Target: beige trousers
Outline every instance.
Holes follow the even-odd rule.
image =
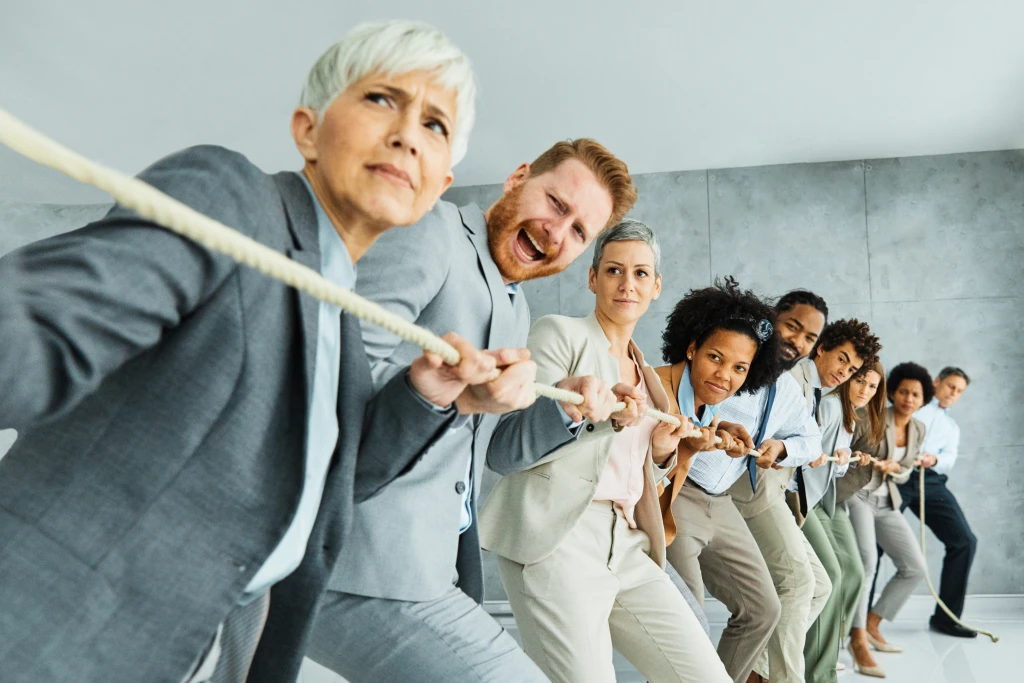
[[[672,506],[673,514],[679,522],[678,535],[667,551],[667,558],[703,605],[705,585],[711,594],[725,605],[731,616],[719,642],[717,652],[729,675],[737,683],[744,683],[780,617],[781,608],[767,567],[749,530],[728,494],[710,495],[688,482],[681,489]]]
[[[499,556],[497,566],[527,653],[554,683],[614,683],[613,647],[625,656],[650,683],[686,682],[726,683],[730,680],[711,643],[690,607],[666,574],[649,556],[650,543],[646,532],[630,528],[621,512],[605,501],[592,503],[566,538],[551,555],[534,564],[522,565]]]
[[[824,608],[833,587],[825,570],[807,539],[798,526],[794,517],[784,498],[780,498],[764,512],[745,521],[760,550],[773,581],[776,593],[782,606],[782,615],[754,669],[761,675],[775,683],[805,683],[804,646],[808,629]]]

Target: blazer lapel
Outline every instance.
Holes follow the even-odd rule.
[[[889,406],[886,413],[886,444],[887,454],[881,459],[895,459],[896,447],[894,415],[893,409]]]
[[[296,173],[286,172],[272,176],[281,196],[294,244],[286,253],[293,260],[320,273],[320,259],[317,218],[313,201],[304,183]],[[298,299],[303,339],[307,406],[311,400],[314,380],[316,350],[318,334],[319,300],[296,289],[294,294]]]
[[[630,340],[630,348],[635,356],[639,365],[644,375],[644,379],[647,389],[647,397],[654,408],[663,412],[666,412],[670,410],[669,400],[660,378],[656,373],[653,368],[646,364],[642,353],[633,341],[634,340]]]
[[[491,255],[487,239],[487,229],[483,214],[476,205],[468,205],[459,209],[463,224],[477,253],[478,264],[487,284],[492,304],[491,320],[489,326],[487,347],[492,350],[507,345],[507,340],[512,339],[517,326],[518,318],[508,294],[506,286]],[[515,298],[523,296],[521,291]]]

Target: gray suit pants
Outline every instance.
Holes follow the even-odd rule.
[[[269,591],[250,603],[236,607],[220,625],[207,650],[202,654],[193,671],[182,683],[244,683],[246,679],[267,618],[269,606]]]
[[[891,500],[888,495],[881,498],[867,495],[863,490],[852,496],[847,502],[850,520],[856,535],[865,575],[860,604],[854,618],[853,627],[865,628],[868,608],[869,592],[872,585],[877,564],[877,548],[881,547],[884,552],[891,557],[898,571],[886,585],[881,595],[872,608],[873,612],[888,620],[894,619],[917,585],[923,578],[926,570],[925,561],[910,526],[899,510],[893,509]]]
[[[453,585],[444,595],[432,601],[412,602],[372,598],[332,591],[325,595],[310,642],[309,657],[354,683],[385,681],[415,681],[422,683],[478,682],[483,683],[546,683],[547,679],[508,633],[478,604]]]

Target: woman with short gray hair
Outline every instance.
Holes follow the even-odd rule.
[[[613,648],[625,655],[649,682],[729,683],[729,676],[697,617],[665,572],[666,536],[658,496],[658,483],[675,465],[677,443],[695,429],[684,416],[678,429],[644,415],[648,404],[662,411],[670,411],[670,401],[661,382],[631,338],[637,323],[661,292],[660,249],[652,229],[637,220],[624,220],[597,237],[588,286],[596,296],[594,313],[584,318],[545,316],[534,325],[526,343],[537,366],[537,381],[548,385],[570,375],[593,375],[607,383],[626,408],[602,423],[586,423],[578,438],[544,457],[536,466],[500,479],[481,511],[481,545],[498,555],[498,569],[527,653],[553,682],[614,682]]]

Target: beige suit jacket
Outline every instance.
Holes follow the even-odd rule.
[[[886,478],[885,482],[888,487],[891,500],[895,509],[899,510],[902,500],[897,486],[909,480],[915,461],[920,455],[921,446],[924,440],[926,429],[923,423],[912,417],[908,429],[907,448],[905,456],[900,462],[901,468],[899,472]],[[852,450],[868,453],[878,459],[885,460],[893,459],[896,447],[894,416],[894,410],[890,405],[886,412],[886,426],[885,437],[879,444],[873,445],[868,441],[868,421],[862,409],[858,411],[859,417],[851,448]],[[867,485],[870,481],[874,469],[870,465],[865,467],[852,466],[844,477],[838,479],[836,483],[837,492],[836,496],[837,502],[843,502]]]
[[[480,512],[481,545],[486,549],[523,565],[538,562],[553,552],[577,522],[593,499],[610,453],[614,431],[611,422],[593,423],[585,421],[577,440],[550,453],[529,469],[506,476],[497,483]],[[584,319],[554,315],[542,317],[532,328],[527,343],[537,367],[537,382],[551,385],[568,376],[595,376],[612,384],[619,383],[619,362],[608,353],[610,344],[595,316],[591,314]],[[648,445],[644,476],[646,485],[634,511],[635,522],[650,538],[650,557],[661,566],[665,565],[665,536],[657,492],[657,482],[677,463],[675,454],[660,467],[653,463],[651,449]],[[644,363],[642,354],[631,340],[630,347],[642,368],[650,405],[660,410],[667,410],[668,399],[654,370]]]

